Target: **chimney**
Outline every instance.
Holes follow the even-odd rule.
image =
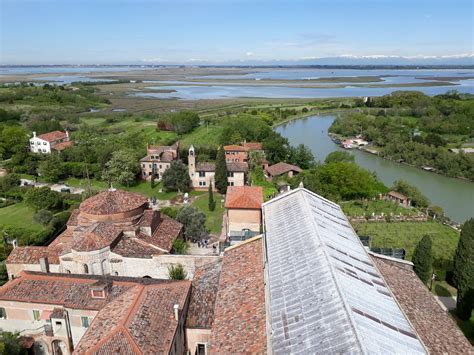
[[[104,279],[100,279],[96,282],[94,284],[90,285],[91,297],[93,299],[106,299],[108,296],[112,288],[112,281],[105,278]]]
[[[49,273],[49,264],[48,259],[47,257],[43,257],[41,258],[40,259],[40,266],[41,272],[45,273]]]
[[[66,136],[69,141],[69,134],[68,130],[65,130]]]
[[[179,320],[179,304],[175,304],[174,307],[173,305],[175,318],[178,322]]]
[[[36,137],[36,132],[33,132],[33,137]]]

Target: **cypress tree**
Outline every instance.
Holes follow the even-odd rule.
[[[218,150],[216,159],[215,178],[215,184],[216,188],[221,194],[225,194],[227,189],[228,182],[227,181],[227,167],[225,157],[225,152],[223,148],[222,147]]]
[[[432,266],[433,259],[432,254],[432,243],[431,239],[429,235],[425,235],[419,242],[415,248],[413,256],[412,261],[414,265],[414,271],[425,285],[430,278],[432,274],[431,270]]]
[[[474,305],[474,218],[469,219],[471,220],[466,221],[462,227],[460,238],[456,251],[453,265],[454,281],[458,290],[457,299],[457,305],[456,312],[459,318],[463,320],[468,320],[471,316]]]
[[[208,191],[209,195],[208,205],[209,211],[214,211],[216,206],[216,203],[213,196],[212,184],[210,184],[209,187]]]

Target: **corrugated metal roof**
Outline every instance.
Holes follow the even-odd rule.
[[[265,225],[269,306],[270,338],[271,346],[275,354],[302,353],[379,353],[388,354],[403,353],[418,354],[426,351],[351,226],[339,206],[303,188],[299,188],[263,204]]]

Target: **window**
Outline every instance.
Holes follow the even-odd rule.
[[[55,325],[57,326],[61,326],[62,324],[62,322],[60,321],[55,321]]]
[[[227,175],[229,177],[234,177],[234,172],[228,172]]]
[[[199,173],[199,177],[205,177],[205,172],[201,171]]]
[[[39,321],[40,320],[40,316],[41,314],[39,310],[34,310],[32,311],[33,313],[33,318],[35,321]]]
[[[89,269],[87,264],[83,264],[83,272],[84,274],[88,274],[89,273]]]
[[[160,163],[159,168],[160,169],[162,169],[162,165]]]
[[[88,328],[89,326],[89,318],[86,316],[81,316],[81,324],[83,328]]]
[[[206,344],[200,343],[198,343],[197,346],[196,355],[205,355],[206,353]]]
[[[45,142],[43,142],[43,145],[47,145],[47,143]]]
[[[7,319],[6,311],[5,308],[1,307],[0,308],[0,319]]]

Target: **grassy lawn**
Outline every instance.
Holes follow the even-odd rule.
[[[451,297],[456,296],[457,292],[457,290],[446,282],[447,281],[440,281],[438,280],[433,282],[432,293],[435,295],[445,297]]]
[[[435,259],[441,259],[448,260],[452,259],[459,239],[459,234],[455,231],[448,227],[436,222],[396,222],[392,223],[354,223],[354,229],[361,235],[367,235],[371,236],[371,247],[406,248],[407,259],[411,260],[414,249],[420,239],[426,234],[432,236],[433,246],[433,255]]]
[[[382,200],[368,201],[352,201],[342,202],[341,206],[345,214],[349,216],[359,216],[372,215],[372,213],[379,214],[384,213],[384,215],[390,215],[390,213],[397,215],[416,215],[418,211],[412,208],[405,208],[396,203],[389,201]]]
[[[24,202],[20,202],[0,209],[0,226],[6,227],[19,228],[33,232],[38,232],[44,229],[42,225],[37,223],[33,220],[34,210],[27,206]]]
[[[181,146],[186,147],[190,146],[191,144],[197,147],[201,146],[218,145],[218,139],[220,135],[222,130],[222,126],[212,125],[207,126],[201,126],[197,128],[190,133],[183,136],[180,140]]]
[[[207,219],[205,224],[210,231],[210,233],[218,235],[221,233],[222,227],[222,219],[224,211],[223,205],[221,202],[222,196],[214,191],[214,198],[216,202],[216,207],[214,211],[209,211],[208,206],[208,194],[204,193],[195,200],[191,205],[205,213]]]

